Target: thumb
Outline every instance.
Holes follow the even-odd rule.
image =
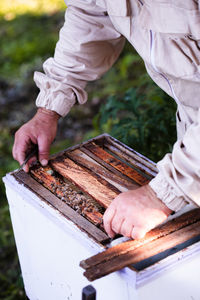
[[[39,138],[38,136],[38,152],[39,160],[42,166],[46,166],[48,164],[49,156],[50,146],[51,144],[48,139],[44,136],[40,136]]]

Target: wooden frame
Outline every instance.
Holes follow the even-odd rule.
[[[110,240],[103,228],[102,223],[102,219],[104,211],[115,197],[121,192],[131,189],[136,189],[137,187],[147,183],[158,173],[155,164],[151,161],[107,134],[104,134],[88,141],[72,147],[52,156],[47,167],[42,167],[38,164],[31,168],[29,175],[22,171],[16,171],[12,173],[16,180],[37,195],[41,200],[55,208],[68,219],[72,221],[77,227],[88,234],[97,243],[105,246]],[[129,241],[121,244],[110,249],[105,252],[81,262],[81,266],[86,270],[85,275],[90,281],[120,269],[131,264],[135,264],[152,256],[176,246],[189,240],[191,244],[200,239],[200,210],[197,209],[184,215],[157,228],[148,233],[145,238],[139,241]]]
[[[43,167],[38,164],[31,168],[30,173],[26,174],[22,171],[18,171],[13,173],[16,179],[24,183],[30,189],[37,193],[43,201],[46,201],[52,205],[81,228],[87,232],[96,240],[103,243],[109,239],[102,226],[102,220],[104,211],[118,194],[129,189],[135,189],[139,186],[148,183],[151,178],[156,174],[156,168],[154,163],[127,146],[113,138],[107,134],[102,135],[73,147],[68,148],[57,154],[52,156],[47,167]]]

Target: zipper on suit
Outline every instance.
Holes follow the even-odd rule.
[[[178,107],[178,111],[181,112],[181,115],[184,115],[186,123],[191,123],[188,116],[183,107],[180,101],[177,97],[173,88],[173,87],[170,82],[166,75],[159,71],[157,68],[155,61],[155,48],[154,37],[154,33],[151,29],[150,31],[150,56],[151,64],[154,70],[155,71],[160,75],[166,80],[171,91],[173,97],[176,102]]]

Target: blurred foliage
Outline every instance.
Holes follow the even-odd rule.
[[[63,0],[49,0],[48,2],[45,0],[28,0],[30,1],[22,0],[1,0],[0,14],[4,19],[9,21],[10,20],[14,19],[17,15],[27,14],[28,13],[35,14],[39,15],[49,13],[53,13],[63,9],[67,7],[66,6]]]
[[[9,111],[12,112],[13,104],[11,97],[17,96],[18,92],[23,93],[25,88],[30,89],[30,93],[32,93],[30,82],[32,82],[33,72],[42,69],[42,62],[48,57],[52,55],[58,38],[58,32],[64,21],[63,17],[66,6],[63,0],[49,0],[48,3],[43,0],[32,0],[28,1],[20,0],[1,0],[0,11],[0,37],[1,41],[0,54],[0,101],[7,106],[1,106],[1,116],[5,119],[9,119]],[[10,218],[8,206],[5,195],[5,189],[1,179],[6,173],[17,168],[19,164],[13,160],[12,155],[13,135],[15,120],[12,121],[10,127],[5,127],[1,118],[0,129],[0,299],[5,300],[19,300],[26,299],[17,254]],[[51,151],[57,151],[61,150],[62,145],[55,143]],[[2,101],[3,94],[8,103]],[[5,91],[5,87],[10,89]]]
[[[8,128],[1,129],[0,127],[0,130],[0,174],[0,178],[1,178],[8,172],[15,169],[19,165],[12,159],[11,158],[11,153],[12,149],[13,139]],[[0,203],[0,207],[3,205],[2,200],[5,201],[4,186],[0,185],[0,198],[1,202]],[[0,244],[1,246],[1,242]]]
[[[20,15],[13,19],[8,21],[3,18],[0,19],[0,37],[1,41],[0,58],[0,77],[11,80],[15,82],[19,80],[21,81],[32,80],[33,72],[36,70],[41,70],[42,66],[42,62],[53,54],[56,42],[58,39],[58,30],[64,22],[64,17],[63,19],[64,12],[60,12],[55,14],[43,14],[38,16],[36,15],[28,14]]]
[[[93,129],[86,134],[83,139],[89,138],[104,132],[107,132],[155,161],[161,159],[164,154],[171,150],[175,137],[175,105],[171,99],[154,84],[147,74],[143,62],[131,45],[127,43],[117,63],[100,80],[90,83],[87,88],[89,95],[89,104],[72,110],[71,120],[68,116],[67,131],[77,122],[85,125],[86,119],[92,120]],[[36,0],[1,0],[0,13],[0,37],[1,41],[0,56],[0,103],[2,103],[0,130],[0,178],[10,171],[19,166],[12,158],[11,152],[13,141],[13,133],[29,115],[34,105],[32,101],[37,91],[32,79],[34,70],[41,70],[43,61],[53,54],[59,30],[64,21],[64,14],[65,4],[63,0]],[[9,300],[15,300],[26,299],[18,263],[7,203],[2,182],[0,182],[0,299]],[[51,152],[56,152],[71,145],[74,141],[77,142],[75,135],[74,140],[68,139],[56,142],[53,146]],[[81,125],[71,132],[72,138],[75,131],[80,134]],[[5,127],[3,120],[11,119],[10,124]]]
[[[149,95],[144,94],[133,88],[129,89],[124,96],[110,96],[104,106],[102,104],[99,114],[97,114],[93,120],[94,131],[93,136],[104,132],[108,132],[114,137],[118,139],[154,161],[157,161],[163,157],[166,153],[171,151],[174,142],[176,138],[175,121],[174,116],[175,104],[159,89],[155,87],[155,94]]]
[[[6,200],[4,187],[1,181],[0,188],[0,299],[9,300],[21,300],[26,298],[23,287],[23,283],[19,266],[18,259],[16,252],[16,248],[11,224],[10,219],[8,206]],[[13,140],[8,128],[3,128],[5,129],[0,129],[0,179],[8,172],[15,169],[18,165],[11,157],[11,152]]]
[[[0,299],[5,300],[21,300],[26,298],[23,286],[23,281],[21,276],[21,272],[19,267],[18,258],[16,254],[16,249],[10,220],[9,215],[8,206],[4,205],[0,210]]]
[[[99,97],[102,102],[99,112],[93,117],[93,130],[86,134],[85,139],[91,138],[101,133],[106,132],[110,134],[144,155],[156,162],[162,158],[166,153],[171,152],[174,143],[176,139],[175,117],[176,105],[175,101],[157,86],[148,75],[146,71],[142,60],[129,43],[126,43],[125,47],[118,61],[111,70],[106,73],[102,79],[97,82],[96,90],[90,83],[89,89],[91,98]]]

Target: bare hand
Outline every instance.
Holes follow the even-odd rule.
[[[33,118],[28,122],[21,127],[15,134],[15,139],[13,149],[13,155],[14,159],[18,161],[21,165],[25,159],[27,154],[34,145],[38,145],[38,156],[40,163],[44,166],[48,164],[50,146],[54,139],[56,135],[57,131],[57,126],[58,120],[60,116],[55,112],[47,110],[43,108],[39,108],[37,112]],[[23,169],[27,173],[29,170],[29,166],[37,159],[36,156],[30,159]]]
[[[161,223],[165,221],[172,211],[159,199],[156,196],[154,192],[149,185],[145,185],[135,190],[131,190],[120,194],[116,197],[107,209],[104,215],[103,219],[104,223],[104,227],[106,231],[110,237],[114,237],[116,233],[122,234],[123,236],[135,239],[139,239],[144,237],[146,233]]]

